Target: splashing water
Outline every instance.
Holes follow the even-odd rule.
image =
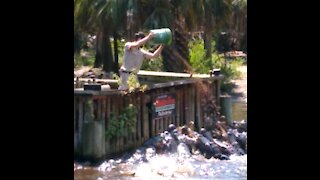
[[[239,156],[235,155],[231,155],[230,160],[206,159],[201,154],[193,155],[189,158],[183,159],[179,158],[178,154],[157,154],[150,158],[148,162],[139,161],[134,163],[130,162],[124,162],[112,160],[106,161],[98,167],[81,167],[75,170],[74,177],[75,180],[83,180],[81,179],[94,180],[98,179],[101,180],[113,179],[122,180],[134,180],[165,179],[190,179],[194,180],[199,179],[213,179],[217,180],[221,179],[226,180],[238,180],[247,179],[247,155]]]

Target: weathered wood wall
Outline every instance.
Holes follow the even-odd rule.
[[[181,126],[193,120],[198,129],[204,126],[203,113],[201,107],[200,97],[203,92],[203,88],[207,88],[208,92],[212,94],[218,100],[220,96],[220,77],[212,77],[204,79],[187,79],[155,84],[151,86],[144,92],[136,92],[123,95],[119,90],[97,91],[85,91],[82,89],[74,89],[74,147],[75,159],[94,161],[115,155],[142,145],[145,140],[166,130],[169,124],[173,123],[177,126]],[[138,112],[136,118],[136,127],[134,133],[129,133],[124,137],[115,138],[108,140],[105,135],[105,132],[108,127],[111,113],[118,115],[122,109],[126,108],[129,104],[133,104],[137,108]],[[159,95],[168,93],[175,94],[175,114],[163,117],[153,118],[151,106],[154,98]]]

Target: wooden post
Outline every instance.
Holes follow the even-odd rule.
[[[202,119],[203,117],[201,115],[201,97],[200,90],[196,89],[196,119],[195,123],[198,130],[200,130],[203,126],[203,122],[202,124],[203,119]]]
[[[215,97],[216,95],[215,99],[217,100],[217,105],[220,106],[220,101],[219,101],[221,93],[220,90],[221,86],[220,88],[221,84],[221,83],[219,79],[216,79],[215,82],[216,87],[215,85],[216,92]]]
[[[192,84],[188,87],[190,87],[190,91],[189,95],[191,96],[189,96],[190,102],[190,118],[191,116],[190,121],[196,122],[195,121],[195,116],[196,118],[195,109],[196,98],[195,91],[195,86],[196,85]]]
[[[181,104],[181,97],[180,93],[181,95],[181,90],[177,90],[176,93],[176,117],[174,123],[177,127],[178,126],[180,125],[180,118],[181,110],[180,112]]]
[[[76,119],[77,115],[77,102],[75,96],[74,98],[74,152],[76,155],[78,148],[78,139],[77,137],[78,131],[76,126],[77,122],[77,117]]]
[[[82,150],[83,154],[82,155],[85,160],[87,160],[95,162],[100,161],[104,158],[105,152],[105,145],[104,140],[105,142],[104,129],[103,124],[99,121],[85,121],[83,125],[83,131]]]
[[[142,96],[140,93],[136,96],[137,100],[136,102],[137,112],[137,120],[136,118],[137,126],[136,130],[137,136],[137,142],[140,146],[142,137],[141,134],[142,129],[141,131],[142,121],[141,123],[143,115],[141,113]]]
[[[142,112],[143,116],[142,114],[143,128],[143,141],[147,140],[148,138],[149,140],[149,114],[147,104],[148,103],[150,102],[150,96],[145,94],[143,94],[142,97]]]
[[[97,157],[102,158],[106,155],[106,151],[105,147],[106,145],[105,130],[105,108],[106,110],[105,98],[102,98],[98,101],[100,101],[101,107],[101,112],[100,119],[98,121],[99,125],[97,134],[101,134],[97,136],[101,138],[101,140],[100,141],[96,141],[100,143],[98,150],[99,149]]]
[[[92,161],[94,162],[99,161],[104,157],[105,153],[105,132],[104,123],[102,123],[102,119],[98,120],[99,119],[94,119],[94,103],[92,99],[87,97],[86,96],[84,103],[84,116],[82,130],[81,137],[82,135],[81,145],[82,153],[82,157],[86,160]]]
[[[83,97],[79,97],[78,106],[79,104],[79,112],[78,110],[79,115],[78,118],[79,116],[78,123],[78,134],[77,132],[78,138],[77,138],[78,140],[78,144],[79,142],[78,147],[80,147],[81,147],[80,145],[82,141],[82,130],[84,119],[83,115],[84,113],[83,102],[84,104],[83,99]],[[79,149],[80,155],[82,151],[81,148],[79,148]]]
[[[189,101],[190,97],[189,96],[189,88],[188,90],[189,86],[187,85],[185,85],[184,88],[184,92],[183,96],[184,106],[183,104],[184,109],[184,113],[183,124],[188,124],[190,120],[190,114],[189,116],[190,111],[190,107],[188,106],[190,106]]]
[[[107,116],[105,119],[105,131],[109,126],[110,119],[111,105],[111,97],[109,96],[110,97],[106,97],[106,110],[105,108],[106,112],[106,116]],[[106,154],[110,154],[112,151],[110,140],[109,140],[105,142],[105,148]]]
[[[221,95],[220,98],[221,110],[222,116],[223,114],[226,118],[227,124],[230,125],[232,124],[232,100],[231,96],[227,95]]]
[[[88,122],[93,121],[94,115],[94,107],[93,100],[90,98],[85,98],[84,105],[84,122]]]

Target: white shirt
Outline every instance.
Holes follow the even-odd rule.
[[[124,54],[123,64],[121,68],[122,69],[126,71],[133,71],[137,73],[140,69],[143,61],[146,56],[146,51],[142,49],[134,48],[132,47],[130,50],[128,47],[130,43],[131,42],[127,42],[125,45]]]

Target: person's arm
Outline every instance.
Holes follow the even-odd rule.
[[[157,49],[157,50],[153,52],[153,53],[142,50],[143,54],[144,52],[145,58],[149,59],[154,58],[159,56],[161,52],[164,47],[165,46],[161,44]]]
[[[129,47],[127,48],[131,49],[129,48],[134,48],[142,46],[148,41],[153,38],[154,34],[153,32],[150,32],[147,36],[137,41],[130,43]]]

